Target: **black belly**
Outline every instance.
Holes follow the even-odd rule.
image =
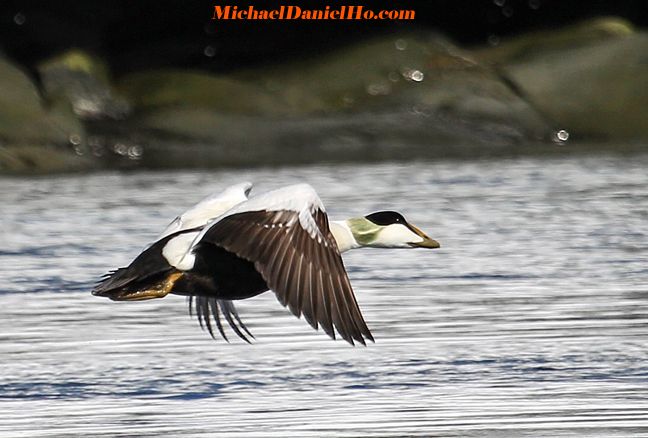
[[[250,298],[268,290],[266,282],[255,268],[253,263],[239,257],[223,248],[207,243],[202,243],[195,249],[196,259],[193,269],[185,273],[174,285],[172,293],[182,295],[198,295],[214,297],[221,299],[236,300]]]

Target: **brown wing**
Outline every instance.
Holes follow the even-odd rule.
[[[343,338],[353,345],[355,340],[365,345],[365,338],[374,341],[356,301],[335,240],[329,229],[326,212],[316,209],[311,212],[301,212],[307,219],[311,229],[307,231],[299,220],[299,212],[286,210],[276,211],[255,211],[239,213],[224,218],[210,228],[201,239],[201,244],[206,242],[220,246],[252,262],[267,283],[269,288],[274,291],[282,305],[286,306],[298,317],[303,316],[315,330],[320,324],[328,335],[335,339],[334,326]]]

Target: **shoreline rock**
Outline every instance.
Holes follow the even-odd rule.
[[[526,101],[558,128],[566,130],[575,138],[587,141],[607,142],[622,141],[648,141],[648,126],[645,122],[645,114],[648,107],[648,66],[648,33],[635,30],[629,22],[613,17],[603,17],[575,24],[559,30],[531,33],[506,40],[496,47],[475,50],[475,57],[494,66],[519,94]]]
[[[631,151],[648,141],[648,125],[642,121],[648,106],[648,63],[648,34],[617,18],[601,18],[553,31],[536,32],[501,41],[497,47],[464,49],[435,33],[390,35],[365,41],[323,55],[279,65],[218,75],[192,70],[137,71],[112,81],[109,69],[99,58],[73,49],[40,64],[41,88],[22,70],[0,57],[0,173],[40,173],[103,169],[213,167],[416,159],[463,158],[587,150],[574,145],[580,141],[599,142],[592,150],[619,149],[619,141],[632,143]],[[569,144],[557,147],[555,133],[561,128],[573,134]]]

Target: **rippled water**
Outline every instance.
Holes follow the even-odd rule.
[[[648,436],[648,156],[552,159],[521,159],[488,161],[205,172],[107,174],[26,179],[0,179],[1,230],[0,267],[0,435],[5,436],[364,436]],[[361,215],[380,209],[397,209],[443,244],[439,251],[358,249],[344,256],[362,310],[377,341],[365,348],[331,340],[282,308],[271,293],[239,303],[239,311],[258,340],[251,346],[232,336],[232,344],[211,340],[188,315],[184,298],[172,296],[154,301],[117,303],[89,295],[93,282],[108,269],[127,264],[178,213],[211,191],[244,179],[256,181],[258,191],[306,179],[317,188],[333,219]]]

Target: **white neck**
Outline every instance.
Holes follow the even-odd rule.
[[[334,237],[337,243],[340,252],[342,253],[351,249],[361,247],[354,238],[352,233],[346,221],[329,221],[329,226],[330,230]]]

